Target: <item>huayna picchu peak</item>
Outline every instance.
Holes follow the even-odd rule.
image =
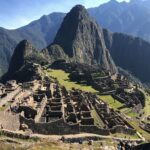
[[[110,70],[110,72],[115,72],[116,68],[107,48],[106,47],[104,39],[103,34],[102,28],[90,17],[87,11],[83,6],[79,5],[77,5],[67,14],[57,34],[53,43],[56,44],[60,45],[63,49],[66,55],[68,55],[70,59],[71,59],[76,62],[91,64],[99,64],[104,68],[107,70]]]
[[[14,76],[14,74],[20,70],[25,64],[27,62],[35,63],[39,64],[46,63],[52,63],[57,60],[62,59],[63,59],[69,62],[75,62],[92,65],[99,65],[104,69],[114,74],[117,70],[115,65],[111,57],[107,48],[106,47],[103,35],[103,31],[101,27],[90,17],[87,11],[83,6],[79,5],[77,5],[67,14],[59,30],[53,43],[46,48],[39,52],[34,48],[33,47],[31,43],[26,40],[21,41],[17,46],[12,57],[8,71],[2,78],[3,81],[4,77],[10,76],[8,77]]]

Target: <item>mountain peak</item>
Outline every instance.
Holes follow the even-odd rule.
[[[32,46],[31,42],[29,42],[29,41],[25,39],[21,41],[18,45],[19,46],[24,46],[24,47],[28,46]]]
[[[111,0],[107,3],[115,4],[119,4],[120,3],[116,0]]]
[[[56,37],[53,44],[60,45],[64,51],[67,56],[72,60],[76,62],[90,64],[98,64],[105,68],[107,70],[114,71],[115,69],[115,65],[114,65],[107,49],[106,48],[102,31],[102,29],[90,16],[85,8],[81,5],[76,5],[78,6],[73,7],[69,13],[66,16],[60,28],[57,33]]]
[[[10,64],[8,72],[9,70],[9,73],[12,73],[18,70],[19,70],[19,69],[24,63],[26,57],[27,57],[36,51],[33,47],[31,43],[27,40],[22,40],[16,47],[13,54]]]
[[[71,9],[71,11],[66,15],[70,15],[69,16],[74,18],[83,19],[89,17],[89,15],[85,7],[81,5],[77,5]]]
[[[86,8],[82,5],[77,5],[73,7],[70,12],[74,11],[78,12],[76,11],[86,11]]]
[[[109,2],[118,2],[116,0],[112,0]]]

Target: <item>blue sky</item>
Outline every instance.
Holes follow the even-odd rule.
[[[68,12],[73,6],[77,4],[81,4],[85,6],[86,8],[99,6],[101,4],[110,1],[108,0],[0,0],[0,27],[3,27],[9,29],[14,29],[25,25],[29,23],[34,20],[39,19],[42,15],[46,14],[50,14],[50,13],[55,11],[60,12]],[[129,1],[127,0],[117,0],[120,1]]]

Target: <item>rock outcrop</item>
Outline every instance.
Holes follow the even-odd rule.
[[[19,43],[14,51],[10,64],[8,71],[2,78],[2,82],[3,80],[4,82],[11,79],[15,79],[19,81],[26,81],[27,78],[32,78],[34,76],[38,78],[38,75],[42,73],[39,73],[39,67],[41,66],[37,64],[43,64],[47,63],[47,62],[41,53],[36,50],[32,45],[32,44],[27,41],[28,40],[24,40]]]
[[[43,57],[47,60],[48,60],[49,63],[53,63],[55,61],[60,59],[61,61],[63,59],[67,61],[68,60],[69,62],[69,60],[68,56],[67,56],[62,48],[58,45],[50,45],[50,46],[42,50],[41,52],[43,55]]]
[[[76,62],[90,64],[90,65],[95,64],[100,64],[102,67],[111,72],[115,72],[116,68],[107,48],[106,47],[103,35],[103,31],[101,27],[90,17],[87,11],[83,6],[79,5],[77,5],[67,14],[59,30],[53,43],[59,45],[63,49],[65,53],[71,60]]]
[[[149,64],[150,48],[150,43],[143,40],[139,38],[137,38],[127,35],[120,33],[112,33],[109,31],[104,29],[104,33],[105,41],[106,45],[109,50],[111,55],[117,66],[119,66],[128,71],[133,75],[139,79],[144,83],[150,83],[150,68],[148,64]]]

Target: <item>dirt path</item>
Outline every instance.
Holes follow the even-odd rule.
[[[99,135],[95,134],[82,133],[80,134],[69,135],[65,135],[63,136],[67,139],[70,139],[83,138],[96,137],[101,139],[105,139],[120,140],[125,141],[128,139],[124,138],[120,138],[116,137],[108,136]],[[31,137],[36,137],[44,139],[58,140],[61,139],[62,135],[47,135],[35,134],[31,134]],[[130,141],[141,141],[141,139],[129,139],[131,140],[127,140]]]

